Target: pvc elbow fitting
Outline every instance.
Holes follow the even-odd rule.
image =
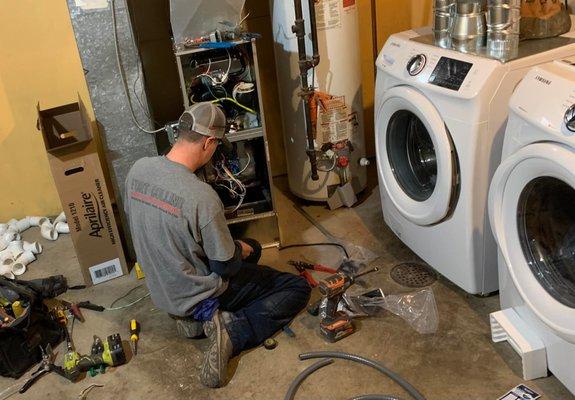
[[[53,224],[56,225],[60,222],[65,222],[67,221],[66,216],[64,212],[62,212],[54,219]]]
[[[14,279],[15,277],[15,276],[12,271],[12,269],[10,265],[6,265],[2,264],[0,266],[0,275],[6,277],[10,279]]]
[[[63,233],[67,234],[71,232],[70,231],[69,226],[67,222],[60,221],[55,224],[55,230],[59,233]]]
[[[21,233],[25,231],[31,227],[31,225],[29,220],[27,217],[17,221],[16,226],[18,232]]]
[[[16,259],[24,252],[23,243],[21,240],[15,240],[10,243],[9,244],[7,248],[11,253],[13,259]]]
[[[48,240],[55,241],[58,237],[58,233],[53,225],[49,222],[45,222],[40,226],[41,236],[46,239]]]
[[[43,251],[43,247],[40,243],[36,242],[31,243],[29,242],[24,241],[23,244],[23,250],[26,251],[30,251],[34,254],[39,254]]]
[[[36,216],[29,216],[25,218],[27,218],[30,224],[30,226],[38,227],[42,225],[43,223],[48,222],[49,222],[48,218],[44,217]]]

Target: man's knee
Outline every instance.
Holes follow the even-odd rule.
[[[292,291],[296,294],[297,292],[297,299],[302,309],[309,301],[311,294],[312,287],[308,283],[306,279],[301,276],[296,275],[292,275],[292,281],[290,287]]]

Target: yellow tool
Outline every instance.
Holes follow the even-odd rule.
[[[140,325],[138,321],[134,319],[133,318],[130,322],[130,339],[132,342],[134,346],[134,355],[137,355],[137,346],[139,339],[140,329]]]
[[[16,301],[12,303],[12,311],[14,315],[15,318],[19,318],[24,312],[24,310],[20,301]]]
[[[140,280],[145,278],[145,275],[139,263],[137,261],[134,266],[137,279]]]

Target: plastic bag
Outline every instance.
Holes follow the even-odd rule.
[[[437,332],[439,319],[438,312],[432,289],[427,288],[416,292],[399,295],[389,295],[385,296],[385,309],[402,318],[419,333],[424,334],[431,334]]]

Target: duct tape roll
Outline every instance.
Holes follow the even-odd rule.
[[[16,224],[18,232],[22,233],[31,227],[30,220],[29,222],[28,218],[24,218],[20,220],[16,222]]]
[[[50,222],[45,222],[40,226],[41,234],[42,237],[48,240],[55,241],[58,237],[58,233]]]
[[[59,222],[65,222],[67,221],[66,216],[64,212],[61,212],[54,220],[53,224],[55,225]]]
[[[15,277],[12,271],[12,269],[10,265],[0,265],[0,275],[6,277],[10,279],[14,279]]]
[[[37,242],[34,242],[32,243],[24,241],[23,244],[23,250],[26,251],[30,251],[34,254],[40,254],[43,250],[43,248],[41,244]]]
[[[21,240],[15,240],[10,243],[9,244],[7,248],[11,253],[13,259],[16,259],[24,252],[23,243]]]
[[[18,276],[23,275],[26,271],[27,268],[26,267],[23,263],[17,262],[16,262],[11,265],[11,271],[14,276]]]
[[[16,263],[19,263],[24,265],[25,266],[31,263],[36,260],[36,258],[34,254],[30,251],[24,251],[19,257],[15,258]]]
[[[66,234],[70,233],[69,225],[65,222],[59,221],[61,222],[56,223],[55,228],[58,233],[64,233]]]
[[[49,222],[49,219],[47,217],[33,216],[28,216],[27,218],[30,224],[30,226],[38,227],[42,225],[43,223],[48,222]]]

